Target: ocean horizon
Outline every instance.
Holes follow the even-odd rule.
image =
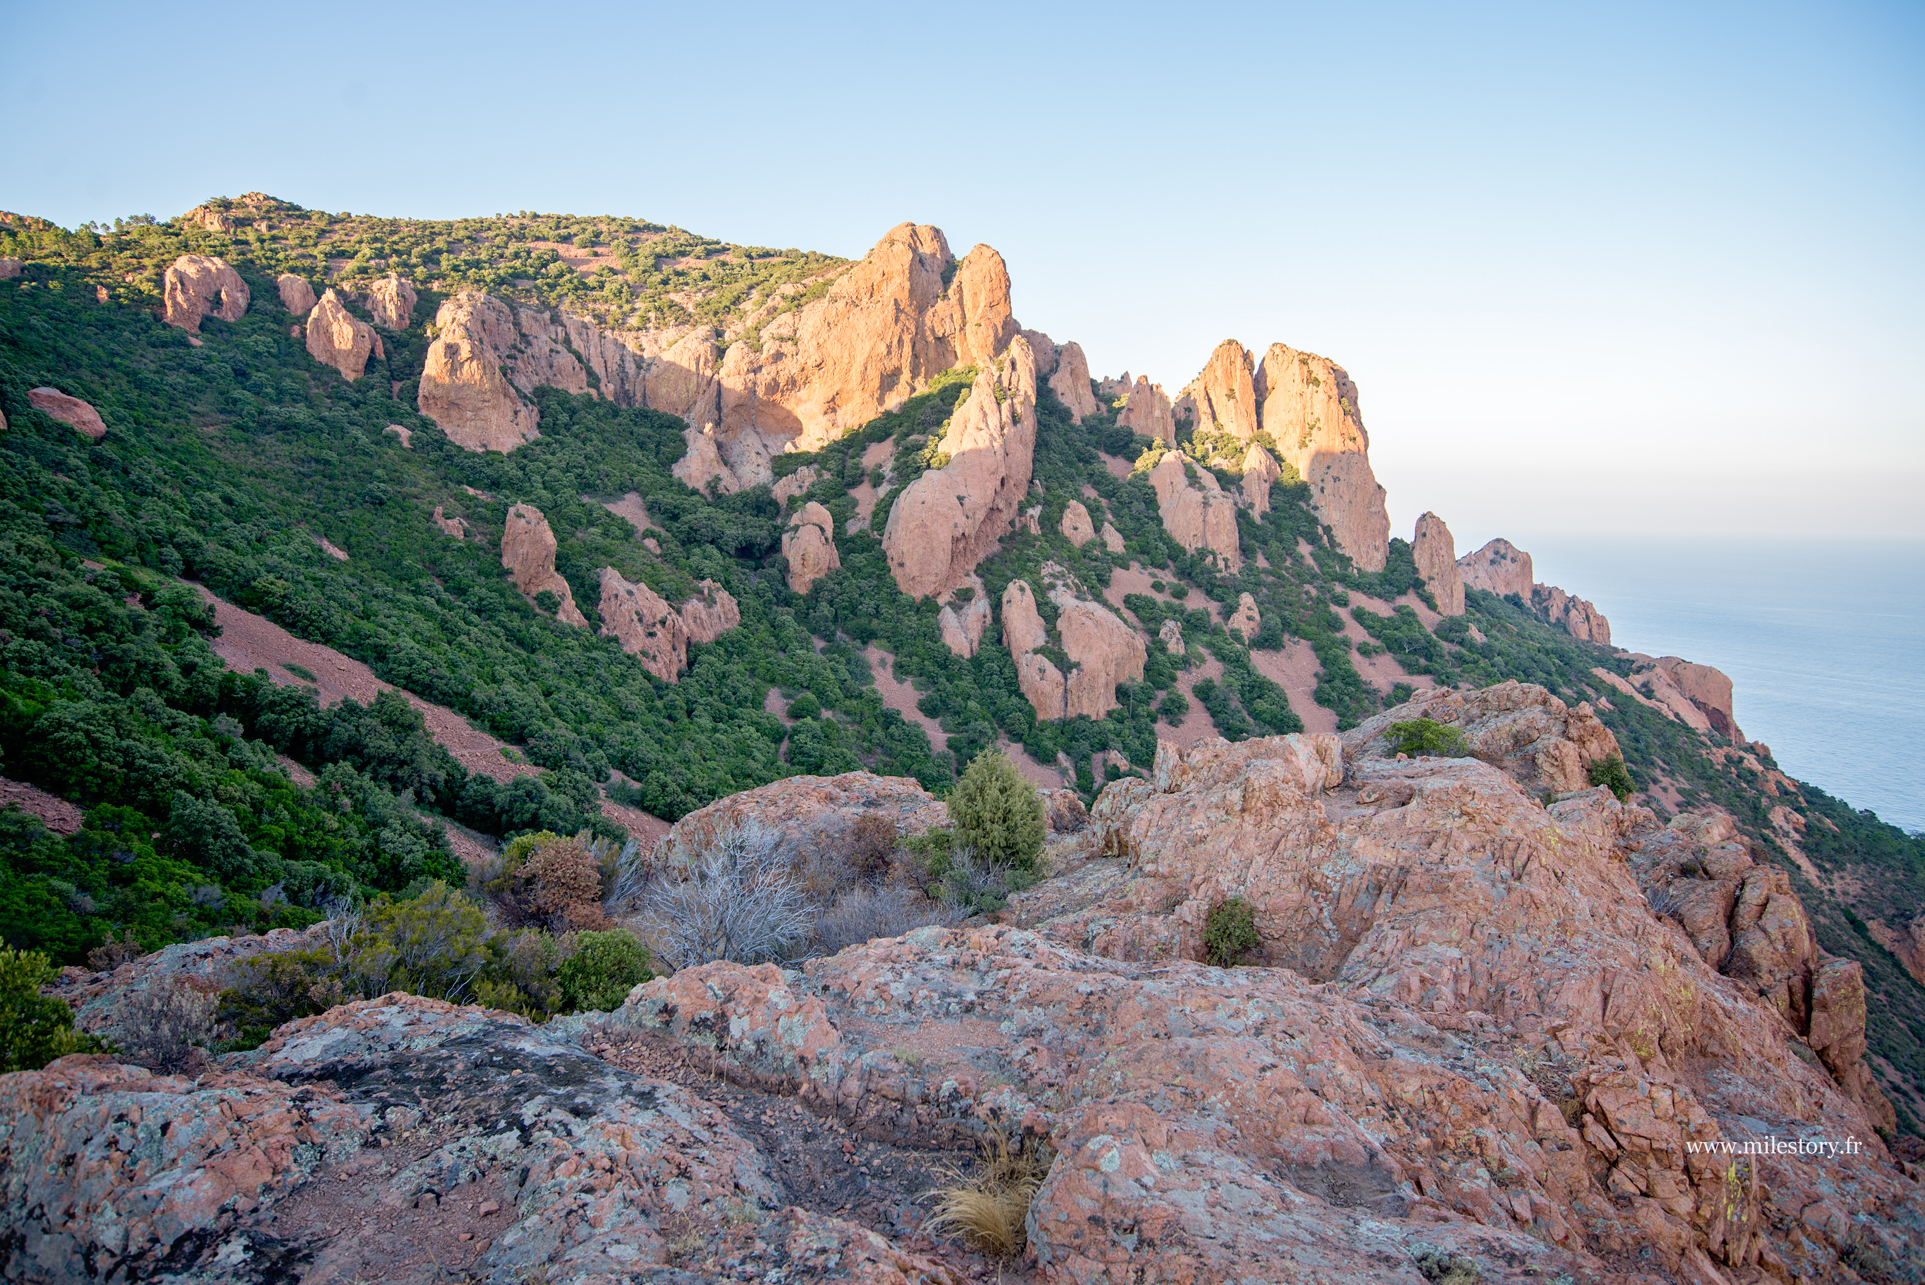
[[[1536,579],[1590,600],[1609,618],[1615,646],[1652,655],[1674,655],[1719,668],[1733,679],[1735,718],[1747,738],[1767,743],[1783,771],[1908,831],[1925,830],[1925,542],[1684,536],[1633,538],[1542,532],[1513,538],[1533,555]]]

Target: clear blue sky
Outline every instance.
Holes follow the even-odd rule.
[[[1719,530],[1925,536],[1925,8],[1915,4],[1154,6],[579,6],[421,5],[23,5],[0,9],[10,103],[0,154],[0,205],[72,224],[140,212],[171,216],[210,196],[260,189],[314,208],[439,217],[527,208],[644,216],[740,242],[858,253],[904,218],[941,224],[960,252],[980,239],[1008,257],[1022,322],[1084,344],[1098,373],[1146,372],[1174,391],[1228,335],[1259,349],[1275,339],[1330,355],[1355,375],[1398,530],[1428,507],[1452,522],[1461,551],[1498,533]]]

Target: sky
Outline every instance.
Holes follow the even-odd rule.
[[[0,206],[62,222],[182,212],[210,196],[261,190],[312,208],[434,218],[529,209],[641,216],[728,240],[857,255],[903,219],[941,225],[959,254],[981,240],[1006,257],[1022,323],[1083,344],[1098,374],[1147,373],[1174,394],[1226,336],[1258,352],[1275,340],[1330,356],[1354,376],[1396,534],[1429,509],[1450,522],[1460,551],[1517,532],[1925,539],[1925,6],[1915,4],[1305,5],[650,5],[334,4],[323,18],[287,5],[35,5],[0,2],[0,48],[73,51],[9,65],[9,126],[0,139]]]

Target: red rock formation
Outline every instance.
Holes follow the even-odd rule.
[[[1423,578],[1442,615],[1454,617],[1465,613],[1464,586],[1456,560],[1453,537],[1444,521],[1433,512],[1426,512],[1417,519],[1413,540],[1413,556],[1418,574]]]
[[[218,257],[189,254],[179,257],[166,270],[164,278],[164,321],[195,334],[203,318],[210,314],[226,321],[235,321],[246,311],[250,297],[246,283],[226,261]]]
[[[1256,517],[1260,518],[1270,510],[1269,498],[1272,485],[1282,479],[1282,472],[1276,460],[1261,446],[1253,443],[1244,454],[1241,466],[1242,475],[1241,488],[1243,502]]]
[[[916,597],[937,595],[961,584],[1015,521],[1030,484],[1035,438],[1035,369],[1029,344],[1018,336],[1004,356],[981,369],[968,397],[957,406],[940,447],[949,463],[926,472],[908,486],[892,507],[882,540],[895,579],[902,591]]]
[[[310,282],[301,277],[290,273],[282,273],[276,279],[278,294],[285,309],[294,316],[305,318],[318,302]]]
[[[379,341],[372,327],[350,315],[335,289],[329,288],[309,315],[305,328],[307,351],[313,359],[336,369],[350,382],[357,380],[364,374],[367,361],[378,349]]]
[[[90,403],[50,387],[40,387],[29,390],[29,403],[52,418],[68,425],[93,440],[101,440],[106,434],[106,426],[97,411]]]
[[[738,604],[729,593],[713,580],[704,578],[697,586],[696,592],[683,604],[679,613],[690,641],[703,644],[713,643],[724,633],[739,626],[741,617]]]
[[[740,481],[721,456],[712,426],[697,427],[692,424],[682,430],[687,452],[671,468],[672,474],[692,489],[706,493],[731,494],[741,489]]]
[[[1106,521],[1100,531],[1100,535],[1109,553],[1118,554],[1125,552],[1127,542],[1110,522]]]
[[[1184,389],[1177,401],[1174,413],[1178,419],[1188,414],[1193,420],[1195,431],[1226,434],[1246,442],[1252,440],[1262,426],[1258,414],[1252,355],[1236,340],[1225,340],[1214,350],[1202,371]]]
[[[982,581],[972,574],[966,587],[970,595],[967,602],[960,601],[961,588],[943,607],[937,619],[942,639],[952,652],[963,657],[970,657],[976,654],[991,616],[991,604]]]
[[[1149,480],[1158,495],[1160,517],[1167,532],[1187,550],[1209,550],[1224,569],[1233,572],[1241,568],[1240,541],[1236,524],[1235,503],[1222,489],[1212,472],[1187,460],[1181,452],[1170,451],[1149,472]]]
[[[1327,359],[1280,344],[1272,344],[1253,380],[1263,428],[1286,462],[1308,483],[1314,511],[1329,525],[1338,545],[1362,571],[1377,572],[1387,564],[1389,525],[1382,487],[1377,483],[1368,458],[1369,438],[1361,419],[1357,389],[1345,370]]]
[[[949,824],[948,809],[911,778],[882,776],[860,771],[831,777],[797,776],[730,795],[682,817],[665,837],[657,859],[667,861],[707,846],[725,828],[753,822],[780,831],[797,842],[832,851],[846,844],[857,820],[866,815],[881,815],[890,821],[900,836],[913,837]]]
[[[834,538],[834,520],[828,509],[816,502],[810,502],[792,516],[782,540],[782,552],[789,562],[788,584],[795,593],[807,593],[816,580],[841,566]]]
[[[365,295],[366,304],[376,324],[391,330],[406,329],[419,296],[412,284],[390,272],[372,283]]]
[[[1052,594],[1058,605],[1057,632],[1071,667],[1067,675],[1038,650],[1048,645],[1048,634],[1027,581],[1013,580],[1003,597],[1003,637],[1017,668],[1019,685],[1040,719],[1055,720],[1085,715],[1098,720],[1116,707],[1115,688],[1119,683],[1142,681],[1148,651],[1140,637],[1107,608],[1062,588]],[[1045,575],[1062,570],[1053,563],[1045,565]]]
[[[1533,569],[1530,555],[1501,538],[1494,539],[1478,550],[1456,560],[1463,587],[1490,592],[1500,597],[1516,594],[1528,602],[1533,590]]]
[[[464,291],[444,301],[438,311],[417,398],[418,410],[439,425],[450,441],[471,451],[510,451],[538,436],[536,411],[501,372],[505,353],[519,344],[512,311],[501,301],[480,292]]]
[[[17,258],[9,256],[0,257],[0,280],[14,279],[20,275],[24,267],[23,261]]]
[[[1248,591],[1240,594],[1237,609],[1226,622],[1226,628],[1241,635],[1247,641],[1254,637],[1261,627],[1260,612],[1253,596]]]
[[[1657,658],[1655,665],[1657,670],[1667,676],[1683,697],[1702,713],[1712,729],[1735,742],[1743,743],[1745,739],[1735,720],[1733,709],[1733,685],[1730,678],[1714,667],[1693,663],[1674,656]]]
[[[1067,503],[1059,524],[1059,529],[1063,535],[1079,548],[1097,537],[1087,508],[1079,501],[1072,500]]]
[[[586,626],[587,622],[574,602],[568,582],[556,571],[555,560],[558,543],[547,520],[540,510],[526,504],[515,504],[508,513],[501,545],[501,561],[518,590],[531,599],[543,591],[551,592],[560,602],[556,617],[569,625]]]
[[[1161,386],[1152,384],[1146,376],[1140,376],[1127,392],[1127,399],[1118,416],[1118,425],[1168,445],[1175,445],[1175,427],[1171,403]]]
[[[1563,625],[1573,638],[1606,646],[1612,645],[1608,619],[1590,602],[1565,593],[1560,587],[1534,583],[1529,600],[1554,625]]]
[[[1090,374],[1086,358],[1079,344],[1071,340],[1060,347],[1048,384],[1061,402],[1070,410],[1073,421],[1080,423],[1084,416],[1098,412],[1101,408],[1092,391]]]
[[[679,613],[644,583],[630,583],[612,568],[604,567],[600,575],[600,597],[598,609],[603,621],[601,635],[616,638],[624,651],[641,659],[644,670],[663,680],[674,684],[687,664],[688,627]]]

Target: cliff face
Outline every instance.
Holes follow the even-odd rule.
[[[1258,415],[1253,360],[1250,353],[1234,340],[1224,340],[1213,352],[1202,371],[1185,387],[1174,407],[1175,418],[1191,417],[1195,431],[1224,433],[1243,441],[1252,440],[1261,427]]]
[[[1309,485],[1312,504],[1319,517],[1330,526],[1338,544],[1364,572],[1381,571],[1387,563],[1389,524],[1383,488],[1377,483],[1368,458],[1369,438],[1361,419],[1357,389],[1345,370],[1326,359],[1274,343],[1254,376],[1254,388],[1264,430],[1282,456]]]
[[[949,463],[924,473],[905,489],[892,507],[882,540],[892,573],[902,592],[918,597],[942,593],[963,583],[992,545],[1012,528],[1030,484],[1036,433],[1034,357],[1027,341],[1018,337],[1004,357],[982,368],[967,398],[956,408],[939,449]]]
[[[330,287],[310,312],[305,327],[305,342],[308,353],[317,361],[334,368],[352,383],[363,375],[370,356],[379,350],[380,342],[372,327],[350,314],[336,291]]]
[[[1476,551],[1457,560],[1457,567],[1464,587],[1486,591],[1501,597],[1516,594],[1528,602],[1532,594],[1534,580],[1531,556],[1504,539],[1497,537]]]
[[[587,622],[573,600],[571,588],[554,566],[558,543],[542,511],[527,504],[517,504],[509,511],[501,544],[502,564],[519,591],[531,598],[545,591],[553,594],[560,602],[556,618],[573,625],[586,626]]]
[[[1162,523],[1169,534],[1188,550],[1209,550],[1223,569],[1234,573],[1242,564],[1234,503],[1210,471],[1186,460],[1182,452],[1169,451],[1149,473],[1149,481],[1156,492]]]
[[[1413,555],[1416,567],[1436,601],[1439,612],[1447,616],[1463,615],[1465,608],[1464,585],[1454,552],[1454,540],[1448,527],[1435,513],[1427,512],[1418,518],[1413,537]]]
[[[1530,599],[1531,603],[1545,614],[1550,623],[1564,626],[1573,638],[1606,646],[1612,645],[1609,620],[1589,601],[1570,595],[1557,586],[1533,584]]]
[[[434,322],[436,338],[430,343],[418,393],[418,409],[436,422],[451,441],[470,451],[509,451],[537,437],[537,413],[502,373],[506,355],[518,347],[519,335],[509,304],[480,292],[464,291],[442,302]]]
[[[1175,426],[1171,402],[1160,385],[1152,384],[1147,376],[1139,376],[1133,385],[1129,386],[1125,402],[1118,415],[1118,425],[1168,445],[1175,444]]]

